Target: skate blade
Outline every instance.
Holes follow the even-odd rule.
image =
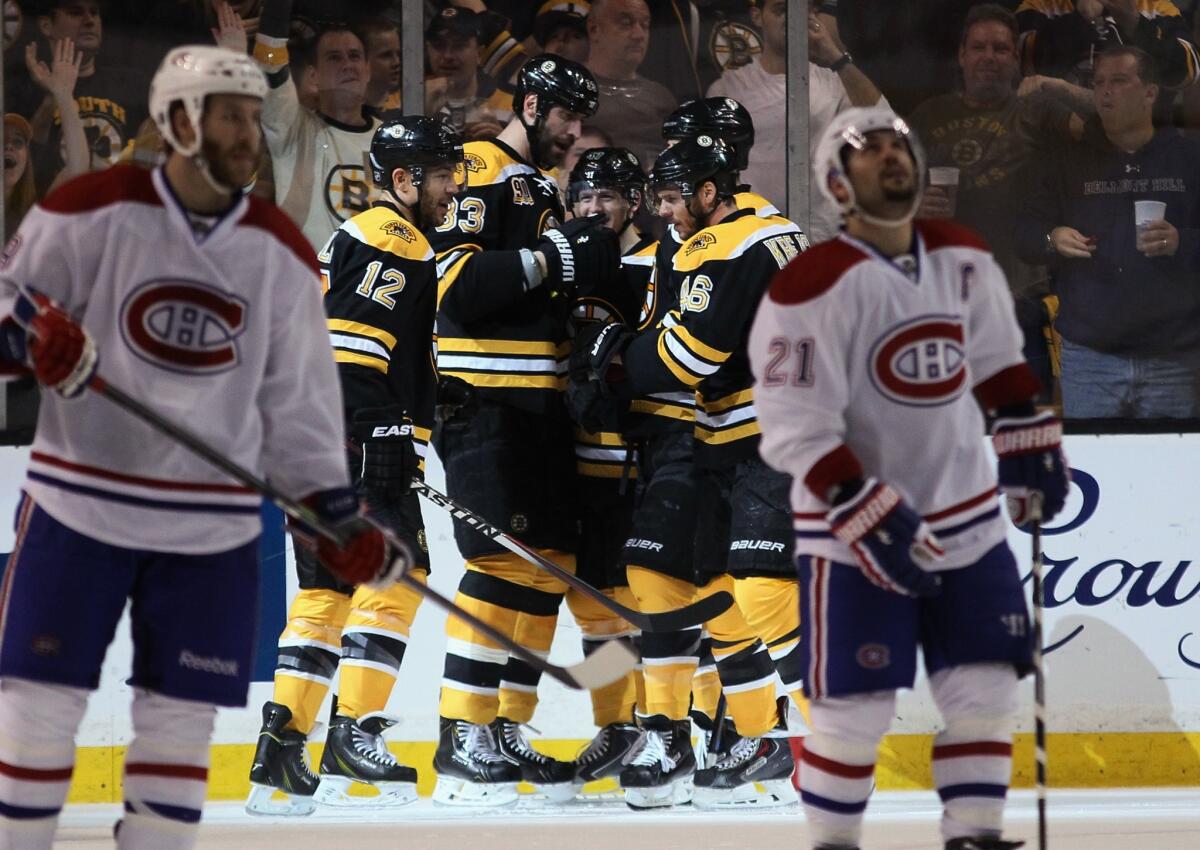
[[[320,784],[314,796],[317,803],[326,806],[360,809],[379,808],[392,808],[415,802],[418,798],[416,783],[397,782],[361,783],[347,777],[340,776],[322,775]],[[350,788],[355,787],[374,789],[378,793],[372,794],[352,794]]]
[[[528,783],[533,790],[532,794],[522,795],[522,800],[536,801],[544,805],[559,805],[575,801],[580,786],[573,782],[546,784]]]
[[[799,801],[797,793],[789,778],[783,779],[747,783],[732,789],[714,789],[702,787],[695,787],[694,805],[699,809],[706,810],[751,809],[765,809],[780,808],[797,805]]]
[[[478,783],[439,775],[432,798],[436,805],[463,807],[496,807],[514,805],[520,797],[516,783]]]
[[[251,790],[244,807],[246,812],[251,815],[293,817],[310,815],[315,809],[315,804],[312,797],[290,794],[276,788],[252,783]],[[283,799],[275,799],[275,793],[282,795]]]
[[[694,794],[694,784],[692,778],[688,777],[663,786],[639,788],[625,788],[625,801],[630,809],[640,810],[691,804]]]

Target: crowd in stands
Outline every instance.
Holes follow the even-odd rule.
[[[984,235],[1012,286],[1030,357],[1044,380],[1047,403],[1062,402],[1067,418],[1194,418],[1200,416],[1200,149],[1192,135],[1200,120],[1197,0],[926,0],[812,0],[807,11],[810,136],[814,142],[837,113],[849,107],[888,103],[908,119],[925,146],[934,175],[918,215],[956,219]],[[753,114],[757,136],[743,180],[786,213],[788,175],[809,166],[787,158],[787,14],[803,8],[803,0],[425,0],[425,103],[401,103],[401,3],[395,0],[9,0],[4,29],[4,143],[5,239],[36,199],[72,176],[124,161],[153,166],[162,148],[147,112],[147,81],[167,49],[184,42],[212,43],[252,53],[267,73],[271,88],[262,116],[268,150],[252,190],[279,203],[318,250],[340,222],[369,207],[374,191],[364,159],[374,128],[388,115],[419,111],[442,116],[468,139],[494,137],[511,117],[513,73],[531,55],[550,51],[586,64],[600,84],[600,104],[560,170],[564,176],[587,147],[614,144],[630,148],[648,168],[662,148],[661,122],[681,103],[702,95],[735,98]],[[806,229],[814,243],[837,235],[839,213],[814,189]],[[1161,201],[1166,210],[1135,227],[1134,201]]]

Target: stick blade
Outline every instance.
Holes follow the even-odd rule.
[[[615,682],[632,670],[638,662],[638,656],[622,641],[611,640],[604,643],[595,651],[585,657],[582,661],[565,669],[582,689],[593,690]]]
[[[700,625],[722,614],[734,604],[734,599],[731,594],[725,591],[719,591],[695,603],[673,611],[640,615],[647,621],[643,626],[644,630],[656,632],[675,631]]]

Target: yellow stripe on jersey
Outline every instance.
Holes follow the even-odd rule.
[[[663,329],[658,338],[658,353],[661,360],[677,379],[688,386],[696,386],[707,377],[715,373],[729,357],[731,353],[720,351],[695,338],[683,324]]]
[[[702,442],[709,445],[721,445],[757,435],[760,431],[753,402],[753,389],[747,388],[713,400],[703,402],[703,406],[696,411],[695,436]]]
[[[457,279],[468,259],[472,257],[475,252],[483,250],[482,246],[472,243],[465,243],[438,255],[437,262],[438,286],[437,301],[439,308],[445,294]]]
[[[502,183],[515,176],[539,177],[544,173],[532,166],[516,159],[498,145],[486,140],[466,142],[464,146],[464,157],[467,179],[467,188],[472,188]]]
[[[630,407],[631,412],[646,414],[683,421],[693,421],[695,417],[695,410],[694,406],[669,403],[655,400],[647,397],[634,399]]]
[[[540,355],[547,357],[564,358],[570,353],[570,344],[566,342],[556,344],[543,341],[528,341],[439,337],[439,352],[452,351],[464,351],[491,354]]]
[[[538,375],[467,372],[442,367],[438,374],[457,377],[474,386],[489,388],[518,389],[541,389],[564,390],[566,385],[565,377]]]
[[[411,224],[398,215],[394,210],[386,206],[374,206],[342,224],[339,229],[358,241],[375,249],[395,256],[420,262],[432,259],[434,255],[427,238]]]
[[[736,193],[733,199],[738,209],[746,209],[753,210],[757,216],[764,217],[781,215],[780,210],[764,197],[752,191]]]
[[[330,331],[341,331],[371,338],[380,342],[389,350],[393,349],[397,342],[395,336],[384,330],[363,323],[347,320],[330,318],[327,323]]]
[[[334,350],[334,356],[335,362],[364,366],[381,372],[386,375],[389,370],[389,361],[369,355],[341,350]]]
[[[697,422],[695,429],[695,437],[707,445],[722,445],[732,443],[742,439],[759,435],[761,431],[757,419],[732,428],[717,430],[711,430],[702,426]]]
[[[747,388],[712,401],[703,401],[703,413],[711,415],[721,413],[735,407],[753,403],[753,389]]]
[[[691,274],[707,262],[735,259],[759,243],[776,236],[801,233],[793,222],[779,216],[760,217],[747,215],[728,221],[722,222],[700,231],[680,246],[673,260],[673,267],[676,272]]]

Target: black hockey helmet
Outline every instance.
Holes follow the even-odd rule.
[[[404,168],[410,172],[414,186],[419,188],[424,181],[424,167],[457,166],[464,161],[462,138],[453,128],[439,119],[416,115],[409,115],[386,121],[375,130],[369,150],[369,159],[373,180],[379,188],[390,189],[392,185],[391,176],[395,168]]]
[[[531,58],[522,66],[516,78],[513,101],[513,112],[521,116],[525,95],[538,94],[538,118],[544,118],[554,104],[588,117],[594,115],[598,108],[599,88],[594,76],[585,66],[554,54],[547,53]]]
[[[619,190],[631,205],[638,203],[645,194],[645,178],[639,159],[630,150],[620,147],[599,147],[587,149],[580,157],[570,174],[567,189],[567,203],[573,205],[578,199],[579,193],[587,189],[609,188]]]
[[[749,152],[755,141],[753,120],[748,110],[737,100],[725,97],[710,97],[688,101],[677,108],[662,124],[663,139],[676,141],[703,134],[720,138],[734,148],[738,170],[747,168]]]
[[[690,199],[699,185],[707,181],[713,181],[719,196],[731,196],[736,192],[738,183],[738,170],[735,152],[732,146],[722,139],[704,133],[684,139],[662,152],[656,160],[648,179],[651,189],[657,191],[667,187],[678,187],[683,198]]]

